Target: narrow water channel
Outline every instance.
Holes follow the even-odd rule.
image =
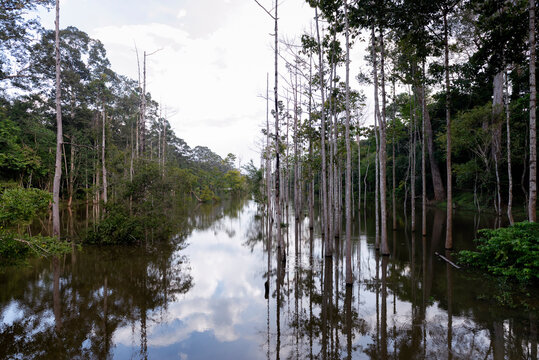
[[[353,243],[354,286],[344,286],[344,243],[336,239],[336,252],[332,258],[321,254],[322,241],[319,231],[309,229],[307,219],[295,224],[291,209],[289,226],[285,230],[287,262],[277,261],[274,239],[269,253],[264,218],[253,201],[199,207],[181,220],[183,230],[166,243],[150,243],[141,247],[87,247],[61,259],[33,260],[28,266],[6,269],[0,276],[0,359],[74,359],[78,358],[149,359],[531,359],[537,359],[537,296],[522,298],[508,286],[502,286],[484,276],[452,267],[435,254],[444,252],[445,210],[429,209],[428,234],[425,238],[405,230],[405,219],[400,219],[398,232],[389,232],[391,256],[381,258],[374,249],[374,222],[369,213],[355,216]],[[456,249],[470,248],[476,229],[494,225],[495,219],[471,213],[457,213],[454,220],[454,240]]]

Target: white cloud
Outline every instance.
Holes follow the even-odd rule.
[[[183,18],[187,15],[187,11],[184,9],[180,9],[178,12],[176,17],[179,19]]]

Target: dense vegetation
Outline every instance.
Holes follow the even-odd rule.
[[[376,218],[375,247],[384,255],[389,255],[388,227],[397,228],[397,200],[404,204],[405,212],[410,214],[410,229],[426,235],[426,206],[429,201],[446,207],[445,249],[453,249],[452,220],[455,203],[482,211],[491,208],[499,218],[506,215],[510,223],[514,222],[513,212],[522,218],[525,211],[528,221],[536,222],[537,181],[536,104],[536,0],[511,2],[486,0],[444,1],[378,1],[306,0],[315,12],[310,32],[303,33],[300,41],[278,41],[278,3],[263,9],[275,22],[275,71],[273,101],[273,127],[266,120],[265,169],[265,185],[259,186],[267,201],[267,208],[277,224],[281,223],[281,208],[293,197],[296,214],[304,210],[313,218],[315,202],[321,206],[321,223],[326,255],[333,252],[332,238],[344,236],[347,244],[347,283],[352,284],[350,253],[354,202],[361,211],[368,197],[374,201]],[[357,79],[360,85],[369,85],[374,104],[372,114],[368,108],[365,94],[354,86],[350,74],[351,65],[361,69]],[[351,63],[351,48],[363,43],[368,44],[364,64]],[[283,61],[289,74],[278,74]],[[282,233],[277,228],[277,241],[282,248]],[[421,198],[421,222],[416,213]],[[288,185],[293,183],[293,195],[289,195]],[[283,99],[279,94],[292,94]]]
[[[520,222],[506,228],[492,229],[484,229],[480,231],[476,240],[477,244],[477,251],[461,251],[459,255],[459,260],[463,263],[473,267],[485,270],[493,275],[516,279],[521,283],[534,284],[539,280],[539,223]]]
[[[156,228],[166,228],[165,213],[184,203],[214,201],[224,196],[245,191],[245,177],[234,167],[235,157],[232,153],[224,159],[203,145],[191,148],[174,133],[168,120],[166,108],[154,101],[146,88],[146,77],[135,81],[112,71],[102,43],[74,26],[59,31],[60,67],[60,101],[63,135],[61,139],[61,171],[60,196],[64,205],[70,207],[76,203],[90,204],[95,229],[90,232],[88,240],[94,243],[142,242],[147,238],[147,229],[160,222]],[[23,251],[19,248],[32,237],[27,230],[32,220],[48,209],[53,198],[47,195],[53,190],[56,141],[56,108],[55,31],[43,29],[31,13],[39,6],[51,6],[52,1],[9,1],[1,4],[0,32],[0,146],[0,206],[2,213],[1,258]],[[16,246],[10,241],[16,234],[20,241]],[[43,228],[45,234],[51,234],[50,224]],[[15,203],[18,211],[11,211]]]

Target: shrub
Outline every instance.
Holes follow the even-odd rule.
[[[485,270],[493,275],[517,279],[522,283],[530,283],[539,281],[539,223],[522,222],[506,228],[494,229],[483,229],[478,232],[478,237],[475,241],[477,244],[477,251],[461,251],[459,254],[459,262],[469,266]]]
[[[107,205],[105,218],[97,224],[88,233],[86,237],[86,242],[92,244],[101,244],[105,245],[120,244],[126,245],[138,242],[143,236],[143,224],[137,217],[130,216],[126,209],[121,206],[122,205]]]

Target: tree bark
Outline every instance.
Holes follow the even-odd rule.
[[[382,116],[380,124],[380,186],[381,234],[381,251],[382,255],[389,255],[389,251],[387,233],[387,176],[387,163],[386,134],[386,101],[384,60],[385,62],[384,38],[383,29],[380,29],[381,55],[381,76],[382,98]]]
[[[321,175],[322,179],[321,184],[322,182],[322,211],[323,215],[322,228],[322,234],[326,235],[325,250],[326,256],[332,256],[331,242],[328,236],[328,211],[327,206],[328,202],[327,197],[327,180],[326,159],[325,140],[326,136],[325,131],[325,104],[323,58],[322,56],[323,52],[322,45],[320,39],[318,10],[316,6],[315,8],[316,28],[318,45],[319,45],[318,53],[319,61],[319,76],[321,96],[321,151],[322,173]]]
[[[280,150],[279,127],[279,118],[278,95],[278,0],[275,3],[275,13],[274,17],[275,25],[274,43],[275,49],[274,56],[275,72],[274,95],[275,117],[275,135],[276,155],[275,190],[276,224],[277,222],[277,237],[278,247],[284,250],[281,228],[281,203],[280,180]]]
[[[528,220],[531,222],[536,222],[536,207],[537,189],[536,178],[537,172],[536,125],[536,53],[535,49],[536,45],[535,38],[535,0],[529,0],[529,46],[530,50],[529,71],[530,99],[529,112],[530,110],[529,118],[530,130],[529,128],[530,137],[529,182]]]
[[[346,0],[344,1],[345,14],[345,28],[346,50],[346,61],[345,65],[346,79],[345,77],[346,87],[345,95],[346,109],[345,137],[346,141],[346,168],[345,191],[346,226],[345,233],[346,231],[346,284],[351,286],[353,282],[352,277],[351,248],[351,224],[352,220],[351,203],[352,196],[351,179],[351,156],[350,133],[350,102],[349,79],[349,53],[350,51],[349,36],[348,7]]]
[[[492,119],[492,151],[495,168],[496,186],[495,207],[497,215],[500,216],[502,212],[501,207],[501,188],[499,170],[499,162],[501,158],[501,132],[503,108],[503,88],[504,86],[503,71],[498,72],[493,79],[493,96]]]
[[[411,201],[411,231],[415,233],[416,227],[416,172],[417,164],[416,160],[417,134],[416,128],[417,122],[417,111],[414,92],[412,91],[410,99],[411,102],[410,107],[410,117],[411,123],[410,123],[412,138],[410,139],[412,142],[411,151],[412,149],[411,160],[410,176]]]
[[[266,170],[267,204],[267,213],[269,221],[269,225],[267,226],[272,226],[273,223],[271,187],[271,161],[270,140],[269,117],[269,73],[267,73],[266,106],[266,160]]]
[[[392,139],[392,229],[395,230],[397,229],[396,203],[396,199],[395,195],[396,191],[396,184],[395,151],[395,124],[396,116],[395,111],[393,111],[392,126],[393,124]],[[392,88],[393,98],[394,105],[396,100],[395,91],[395,81],[393,80]]]
[[[506,69],[505,74],[505,99],[506,121],[507,150],[507,160],[508,182],[508,196],[507,213],[510,224],[513,225],[514,221],[512,213],[513,193],[513,181],[512,172],[511,149],[511,143],[510,120],[510,104],[508,84],[508,75]]]
[[[106,116],[104,103],[103,102],[102,124],[102,160],[102,165],[103,187],[103,202],[106,204],[108,200],[108,194],[107,189],[108,185],[107,180],[106,157],[106,132],[105,134],[106,126]]]
[[[428,110],[426,106],[426,89],[425,84],[422,84],[421,98],[425,97],[425,99],[421,99],[421,102],[425,102],[424,118],[425,124],[425,132],[426,142],[429,160],[429,164],[431,173],[432,180],[434,193],[434,201],[441,201],[445,199],[445,191],[444,186],[442,180],[440,171],[434,155],[433,132],[432,125],[430,120],[430,116]]]
[[[141,113],[140,130],[140,135],[139,133],[140,139],[139,143],[140,145],[140,155],[143,155],[145,150],[145,136],[146,114],[147,101],[146,96],[146,59],[147,55],[145,50],[143,53],[143,72],[142,97]]]
[[[379,123],[381,119],[379,106],[378,89],[377,60],[376,53],[376,43],[375,28],[373,24],[371,29],[372,45],[373,76],[374,84],[374,93],[375,115],[375,124],[374,128],[375,132],[376,147],[375,166],[375,224],[376,228],[375,233],[375,247],[378,251],[380,247],[380,213],[379,204],[380,182],[381,178],[380,173],[380,162],[381,158],[380,151],[381,148],[379,140]]]
[[[422,134],[421,141],[422,139],[421,150],[421,166],[422,188],[422,236],[426,236],[427,227],[426,222],[426,203],[427,199],[426,188],[426,169],[425,154],[426,156],[425,147],[426,143],[425,138],[425,121],[426,107],[425,96],[424,92],[425,88],[424,84],[425,80],[425,61],[423,61],[422,76],[421,102],[422,118]]]
[[[53,212],[53,236],[60,237],[60,232],[59,197],[62,171],[61,166],[61,159],[63,139],[61,106],[61,74],[60,61],[59,28],[59,11],[60,7],[59,2],[61,0],[56,0],[55,40],[55,56],[56,78],[56,110],[57,132],[57,142],[55,162],[55,169],[53,185],[53,206],[52,204]]]
[[[70,150],[70,169],[69,173],[68,190],[68,207],[71,207],[73,198],[74,189],[75,167],[75,148],[74,144],[75,142],[75,138],[74,136],[69,140],[71,141]]]
[[[446,104],[446,137],[447,141],[446,150],[447,180],[447,197],[446,220],[446,234],[445,249],[452,249],[453,245],[452,236],[452,213],[453,209],[452,196],[452,175],[451,152],[451,130],[450,107],[450,91],[449,68],[449,60],[448,29],[447,16],[448,10],[446,9],[443,14],[444,32],[444,62],[445,70]]]

